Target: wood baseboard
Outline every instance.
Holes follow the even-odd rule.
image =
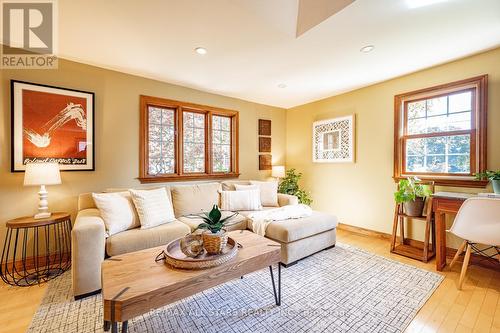
[[[377,238],[386,240],[390,240],[392,236],[389,234],[373,230],[363,228],[342,223],[339,223],[337,227],[340,230],[351,232],[356,234],[373,238]],[[471,254],[470,263],[471,264],[479,266],[497,271],[500,271],[500,264],[492,260],[488,260],[484,257],[480,255],[475,254]],[[423,248],[423,242],[418,240],[408,239],[405,244],[418,248]],[[446,254],[447,258],[452,259],[456,253],[457,249],[447,247]],[[432,259],[428,262],[434,261],[436,259]],[[459,259],[460,263],[463,261]]]
[[[9,268],[11,271],[14,264],[17,271],[21,271],[25,269],[30,270],[35,268],[35,260],[37,261],[38,267],[44,267],[47,259],[46,256],[38,256],[37,258],[33,257],[27,257],[24,264],[23,264],[22,260],[18,260],[14,262],[8,262],[7,265]],[[49,257],[50,262],[55,264],[59,264],[59,259],[62,263],[66,263],[71,260],[71,253],[63,253],[60,258],[60,254],[50,254]]]

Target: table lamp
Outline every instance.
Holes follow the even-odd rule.
[[[279,181],[279,178],[284,178],[285,176],[285,166],[273,166],[272,169],[272,177],[278,178]]]
[[[61,184],[61,181],[58,163],[27,163],[24,178],[24,186],[40,186],[40,191],[38,192],[39,200],[38,213],[33,217],[36,219],[48,218],[52,215],[48,210],[48,193],[45,187],[47,185],[52,185]]]

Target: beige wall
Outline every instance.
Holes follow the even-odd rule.
[[[387,233],[391,232],[394,205],[393,198],[395,184],[392,178],[393,158],[394,95],[423,88],[489,73],[488,122],[488,167],[500,170],[500,48],[491,51],[350,92],[311,103],[288,110],[286,131],[287,137],[286,162],[287,168],[293,167],[304,173],[303,184],[311,192],[314,200],[313,207],[337,215],[342,223]],[[332,118],[351,114],[356,114],[356,164],[312,164],[312,123],[317,120]],[[415,229],[412,236],[417,239],[422,239],[423,229]],[[467,191],[467,189],[450,189],[460,191]]]
[[[10,79],[13,79],[95,92],[95,140],[96,172],[62,172],[62,185],[48,187],[50,209],[69,211],[74,214],[76,209],[77,194],[90,191],[99,191],[109,187],[127,187],[138,186],[139,125],[139,95],[143,94],[214,106],[240,111],[240,166],[241,178],[264,178],[270,176],[270,171],[258,171],[258,157],[257,124],[259,118],[272,119],[272,142],[273,162],[283,164],[285,148],[285,110],[209,93],[73,62],[61,60],[58,70],[1,70],[1,97],[2,113],[0,119],[0,241],[3,241],[6,219],[32,214],[36,211],[37,199],[37,189],[31,187],[23,188],[23,173],[10,173],[10,120]]]

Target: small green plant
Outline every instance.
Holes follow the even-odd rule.
[[[296,173],[296,170],[292,168],[292,169],[287,170],[285,176],[281,181],[278,187],[278,192],[283,194],[287,194],[297,196],[300,203],[308,205],[312,204],[312,199],[310,198],[309,193],[299,187],[298,182],[302,178],[302,173]]]
[[[474,174],[477,180],[482,180],[486,179],[491,181],[492,180],[500,180],[500,169],[499,171],[495,171],[487,170],[484,172]]]
[[[202,218],[204,222],[198,225],[195,230],[200,229],[205,229],[215,234],[217,233],[225,227],[232,224],[227,222],[233,217],[238,214],[237,212],[231,215],[221,219],[222,215],[217,205],[213,205],[212,211],[208,212],[204,212],[200,214],[196,215],[188,215],[188,217],[193,218]]]
[[[429,187],[426,185],[419,184],[420,180],[416,178],[410,178],[406,179],[401,179],[399,182],[398,190],[394,193],[394,197],[397,204],[406,202],[415,201],[417,197],[421,197],[425,198],[430,196],[432,193]]]

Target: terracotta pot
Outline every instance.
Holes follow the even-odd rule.
[[[226,246],[228,239],[228,233],[224,230],[222,230],[217,233],[213,233],[209,231],[203,232],[203,246],[208,254],[217,254],[221,253]]]
[[[422,216],[425,201],[423,197],[417,197],[414,201],[404,202],[403,207],[404,205],[404,211],[406,215],[415,217],[418,216]]]

